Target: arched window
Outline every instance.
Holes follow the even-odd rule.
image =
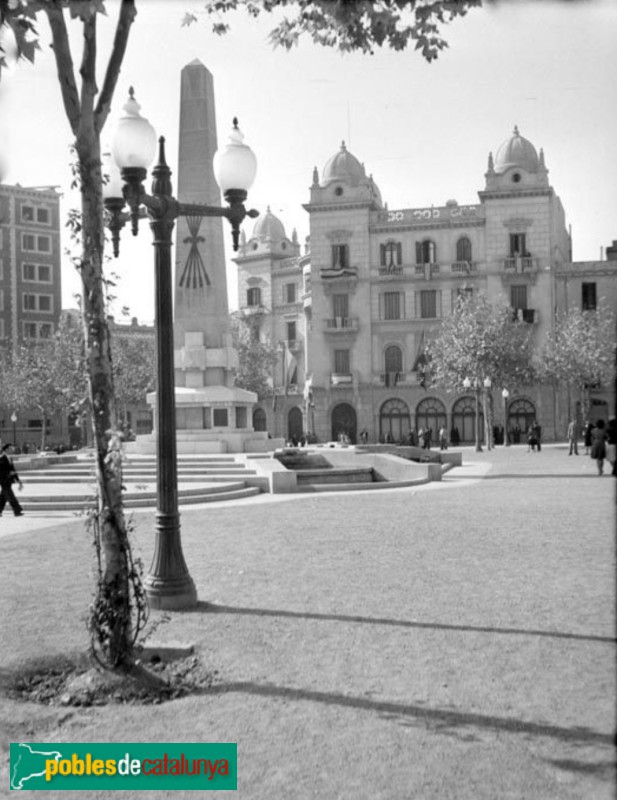
[[[437,263],[436,248],[436,243],[429,239],[416,243],[416,263],[418,264]]]
[[[251,307],[260,306],[261,304],[261,289],[258,287],[252,287],[247,290],[247,306]]]
[[[410,429],[410,413],[409,408],[405,402],[397,398],[393,398],[386,401],[382,406],[380,410],[380,441],[393,442],[405,441]]]
[[[391,269],[402,264],[402,242],[389,241],[380,246],[380,254],[381,266]]]
[[[385,355],[385,373],[395,373],[402,372],[403,366],[401,349],[396,345],[391,345],[386,348]]]
[[[527,440],[525,435],[532,423],[536,418],[536,409],[533,403],[525,399],[519,398],[510,403],[508,409],[508,430],[511,443],[517,443]]]
[[[447,425],[447,419],[445,406],[439,399],[429,397],[421,401],[416,408],[416,426],[417,430],[430,428],[432,432],[432,441],[437,441],[439,429]]]
[[[456,262],[464,262],[471,263],[472,259],[472,247],[470,239],[466,237],[462,237],[457,241],[456,248]]]
[[[355,409],[350,404],[344,403],[340,403],[332,409],[331,418],[331,425],[332,441],[338,441],[341,434],[345,434],[349,439],[350,443],[356,443],[357,427],[357,417]]]
[[[298,443],[303,435],[303,418],[301,410],[297,407],[294,407],[289,410],[288,417],[288,439],[293,442]]]
[[[475,441],[475,425],[476,401],[473,396],[465,396],[457,400],[452,409],[452,427],[450,433],[450,437],[452,442],[455,446],[460,443],[465,444],[469,444]],[[484,415],[480,408],[478,422],[479,428],[480,442],[484,440]]]
[[[267,427],[266,412],[261,408],[255,408],[253,412],[253,427],[254,431],[266,431]]]

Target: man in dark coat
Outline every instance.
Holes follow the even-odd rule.
[[[0,515],[1,515],[8,500],[12,508],[15,516],[19,516],[23,515],[23,510],[14,493],[12,487],[13,483],[18,483],[21,490],[23,485],[16,471],[10,455],[12,448],[12,444],[6,444],[1,448],[0,455]]]

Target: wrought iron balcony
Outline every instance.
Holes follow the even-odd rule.
[[[352,317],[335,317],[331,318],[325,319],[325,332],[334,334],[341,333],[355,333],[358,329],[358,318]]]

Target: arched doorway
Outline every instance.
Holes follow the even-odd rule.
[[[456,401],[453,407],[452,414],[452,429],[450,435],[452,439],[457,440],[456,434],[458,431],[458,439],[461,444],[466,444],[475,443],[476,398],[469,396],[465,396]],[[484,441],[484,416],[482,408],[480,406],[478,422],[480,443]]]
[[[384,402],[380,410],[380,441],[390,441],[389,435],[392,441],[397,442],[405,440],[410,429],[411,425],[411,418],[408,405],[403,401],[395,397]]]
[[[437,441],[440,428],[447,426],[447,420],[446,409],[443,403],[438,399],[429,397],[421,401],[416,408],[416,430],[431,428],[432,434],[432,442]]]
[[[331,416],[331,427],[332,441],[338,441],[340,434],[346,434],[352,443],[356,443],[357,431],[357,417],[355,409],[349,404],[345,403],[341,403],[333,408]]]
[[[299,442],[303,435],[303,419],[301,410],[297,407],[293,407],[288,414],[288,440],[292,442],[299,443]]]
[[[510,403],[508,410],[508,428],[510,440],[514,444],[526,441],[526,434],[531,424],[536,418],[536,410],[534,404],[525,399],[517,399]]]
[[[254,431],[266,432],[267,428],[267,423],[266,412],[261,408],[255,408],[253,412],[253,427]]]
[[[385,386],[394,386],[398,383],[399,376],[403,369],[402,350],[396,345],[391,345],[386,348],[384,356],[385,378]]]

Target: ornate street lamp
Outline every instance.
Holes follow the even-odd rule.
[[[10,418],[12,423],[13,429],[13,444],[15,448],[16,446],[16,423],[18,418],[16,412],[13,412]]]
[[[489,404],[491,400],[490,395],[490,390],[493,384],[489,376],[485,377],[483,382],[484,390],[484,414],[486,437],[486,442],[488,450],[492,449],[493,444],[491,424],[492,420],[492,416],[489,412]]]
[[[463,381],[463,385],[466,390],[469,390],[473,386],[475,393],[475,452],[483,452],[480,442],[479,413],[480,397],[480,383],[476,377],[472,382],[468,376]]]
[[[104,188],[104,202],[110,218],[114,255],[118,256],[120,231],[129,217],[133,235],[138,233],[139,220],[146,212],[153,232],[155,260],[155,320],[157,355],[157,500],[155,550],[151,567],[145,581],[145,589],[150,606],[159,609],[177,609],[193,606],[197,600],[197,593],[182,553],[179,522],[174,378],[174,352],[172,298],[173,293],[171,259],[172,234],[176,218],[180,216],[225,217],[231,222],[234,251],[238,249],[240,224],[246,216],[257,217],[259,212],[245,210],[244,201],[256,175],[256,159],[249,147],[245,145],[236,121],[227,146],[215,154],[215,176],[229,206],[225,207],[181,203],[172,196],[171,172],[165,161],[164,137],[158,139],[158,162],[153,169],[152,195],[145,192],[143,182],[156,151],[156,135],[152,126],[139,112],[132,87],[112,145],[113,159],[120,172],[121,182],[114,170],[110,169],[110,179]],[[128,204],[128,215],[123,211]]]
[[[504,404],[504,446],[510,446],[508,431],[508,417],[507,413],[508,407],[508,399],[510,393],[508,389],[504,387],[502,391],[502,395]]]

